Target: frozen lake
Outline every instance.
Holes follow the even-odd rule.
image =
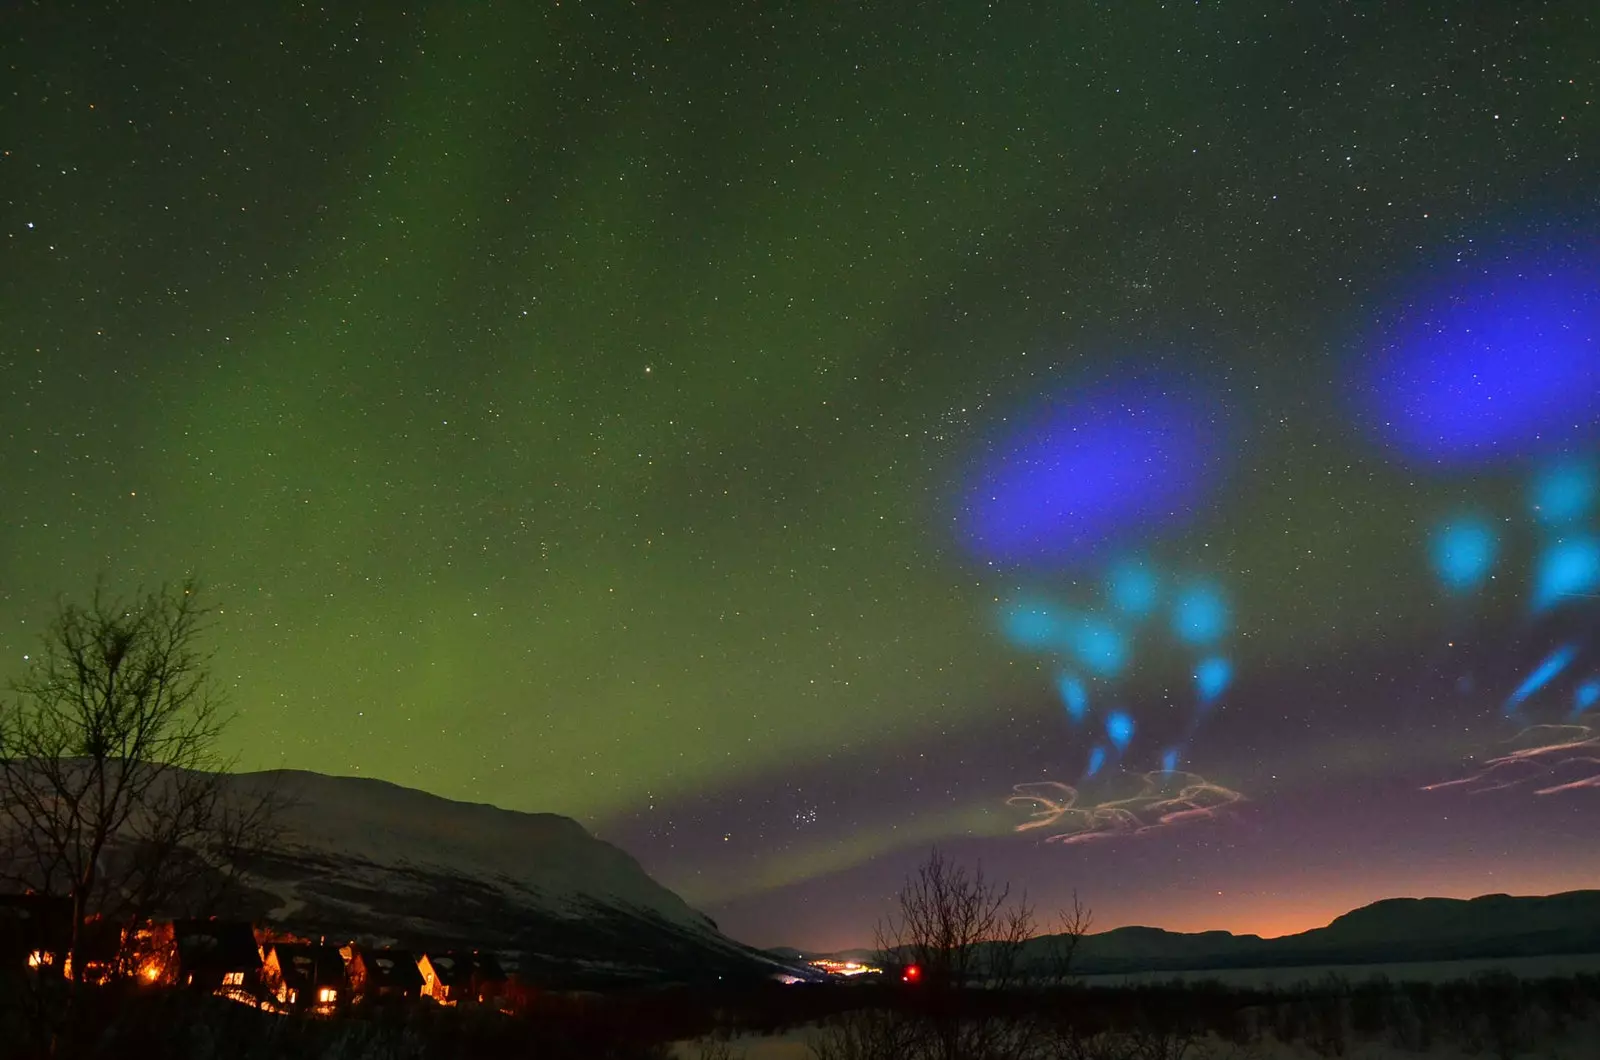
[[[1449,961],[1156,972],[1084,976],[1081,981],[1088,985],[1115,986],[1174,982],[1195,983],[1213,981],[1236,987],[1287,988],[1306,983],[1314,984],[1331,976],[1353,983],[1382,978],[1394,982],[1447,982],[1468,979],[1487,972],[1501,972],[1532,979],[1600,973],[1600,955],[1591,954]],[[817,1031],[815,1027],[797,1027],[773,1036],[741,1036],[732,1042],[732,1056],[738,1060],[808,1060],[812,1055],[808,1044]],[[1587,1060],[1600,1055],[1600,1043],[1591,1024],[1566,1041],[1545,1043],[1516,1055],[1541,1060]],[[1351,1056],[1366,1060],[1401,1060],[1413,1057],[1432,1057],[1441,1060],[1474,1060],[1486,1054],[1461,1051],[1455,1044],[1441,1043],[1433,1052],[1409,1052],[1371,1041],[1355,1043]],[[1261,1060],[1321,1060],[1321,1056],[1302,1044],[1285,1044],[1268,1039],[1257,1042],[1247,1054]],[[1208,1038],[1189,1054],[1196,1060],[1220,1060],[1240,1055],[1233,1046]],[[675,1055],[682,1060],[700,1060],[702,1042],[678,1042]]]
[[[1570,976],[1580,974],[1600,974],[1600,954],[1570,955],[1373,964],[1298,966],[1128,973],[1084,976],[1081,981],[1088,985],[1118,986],[1179,981],[1189,983],[1212,981],[1236,987],[1285,988],[1301,983],[1314,983],[1332,976],[1352,982],[1383,978],[1391,981],[1444,982],[1467,979],[1486,972],[1505,972],[1527,979]]]

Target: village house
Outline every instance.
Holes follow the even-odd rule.
[[[118,921],[96,914],[88,917],[79,925],[76,950],[80,968],[74,970],[72,953],[65,953],[62,963],[64,977],[87,983],[102,984],[111,980],[126,970],[123,961],[133,929]]]
[[[417,962],[424,981],[423,994],[443,1005],[451,1006],[463,1003],[491,1003],[505,991],[507,979],[494,955],[481,951],[449,951],[423,954]]]
[[[293,1009],[328,1014],[347,1001],[347,974],[344,959],[339,948],[322,944],[273,942],[265,947],[262,973],[264,985],[280,1004]]]
[[[352,1003],[367,1003],[414,1000],[422,995],[424,979],[417,960],[409,951],[387,948],[375,948],[352,944],[341,948],[346,964]]]
[[[118,957],[118,969],[123,974],[132,974],[141,984],[149,986],[169,986],[178,983],[178,963],[173,924],[169,921],[150,921],[125,928],[122,934],[121,952]]]
[[[536,992],[528,982],[522,973],[520,955],[501,952],[498,956],[498,962],[504,975],[504,983],[495,1004],[502,1011],[509,1014],[525,1011],[534,999]]]
[[[72,913],[71,899],[56,896],[28,893],[0,895],[0,967],[7,969],[43,969],[61,964],[70,946]]]
[[[221,994],[252,996],[261,983],[263,964],[251,924],[244,921],[220,920],[212,918],[203,920],[178,920],[171,923],[176,963],[175,980],[179,985]]]
[[[249,922],[214,918],[143,922],[130,928],[94,916],[85,922],[78,949],[84,966],[83,982],[106,982],[126,976],[148,987],[178,987],[205,991],[253,1006],[328,1015],[356,1004],[407,1003],[425,997],[441,1005],[491,1005],[512,1013],[525,1007],[530,991],[491,953],[483,951],[436,951],[428,953],[350,943],[342,947],[254,928]],[[0,895],[0,972],[53,969],[70,978],[71,907],[69,901],[49,895]]]

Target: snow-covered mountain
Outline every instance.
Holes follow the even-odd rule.
[[[293,771],[233,775],[229,782],[242,796],[270,792],[284,803],[276,818],[283,831],[270,856],[252,863],[242,911],[300,934],[389,942],[407,946],[446,946],[495,950],[516,961],[531,978],[574,983],[625,979],[692,980],[767,975],[782,970],[772,958],[724,937],[712,921],[649,877],[634,859],[564,816],[509,811],[488,805],[459,802],[382,781]]]

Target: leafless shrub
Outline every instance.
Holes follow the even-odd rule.
[[[735,1052],[730,1042],[722,1039],[701,1040],[697,1045],[696,1060],[738,1060],[744,1054]]]
[[[1089,932],[1092,925],[1092,914],[1074,890],[1070,905],[1059,911],[1051,933],[1043,939],[1043,953],[1037,967],[1028,968],[1030,981],[1048,987],[1061,987],[1074,979],[1077,952],[1083,939]]]
[[[1052,1056],[1053,1027],[1040,1013],[1018,1011],[1012,994],[1067,981],[1078,943],[1090,923],[1089,913],[1075,895],[1072,907],[1061,915],[1059,935],[1036,942],[1034,910],[1025,895],[1013,896],[1009,886],[988,879],[979,865],[971,869],[955,864],[936,848],[900,889],[893,912],[877,927],[877,948],[887,969],[904,969],[906,981],[895,1010],[864,1010],[835,1022],[812,1046],[821,1060],[866,1060],[892,1057],[901,1060],[1045,1060]]]

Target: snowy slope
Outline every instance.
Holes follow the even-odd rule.
[[[649,877],[630,855],[594,837],[569,817],[510,811],[487,805],[458,802],[381,781],[292,771],[235,775],[229,781],[242,793],[273,792],[288,803],[277,817],[283,831],[272,856],[252,865],[246,911],[301,934],[359,938],[415,946],[451,946],[499,950],[551,979],[675,978],[762,975],[778,970],[771,959],[722,936],[713,922]]]
[[[447,872],[481,880],[506,880],[541,898],[541,906],[555,915],[584,916],[595,901],[647,910],[671,922],[697,929],[709,927],[709,920],[649,877],[630,855],[592,836],[573,819],[553,814],[520,813],[484,804],[458,802],[376,779],[325,776],[300,770],[240,775],[234,782],[258,791],[268,785],[291,800],[279,819],[286,830],[280,844],[287,850],[305,855],[357,859],[381,865]]]

